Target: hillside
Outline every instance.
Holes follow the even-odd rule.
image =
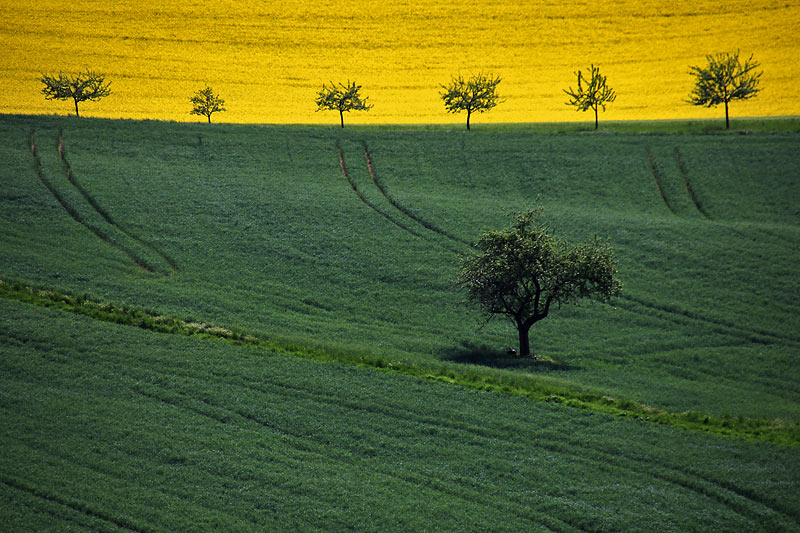
[[[466,132],[453,128],[327,128],[181,124],[4,116],[0,130],[2,246],[0,279],[187,320],[209,323],[311,351],[362,356],[382,366],[409,365],[596,394],[679,413],[740,419],[780,419],[790,426],[800,423],[798,352],[800,345],[796,268],[800,241],[800,136],[790,128],[768,128],[746,135],[670,127],[660,133],[556,131],[544,127],[502,126]],[[697,528],[735,516],[731,530],[764,523],[769,529],[797,529],[800,512],[792,498],[800,465],[797,448],[687,432],[538,402],[291,357],[251,348],[150,333],[0,299],[4,353],[3,438],[10,451],[2,463],[4,490],[18,505],[3,513],[30,524],[26,505],[45,518],[63,507],[93,520],[144,530],[170,528],[163,510],[172,493],[188,502],[178,516],[192,515],[192,505],[223,514],[208,517],[208,525],[241,518],[243,528],[278,524],[324,528],[330,511],[341,528],[386,524],[420,500],[411,493],[427,486],[432,492],[398,529],[425,529],[426,517],[439,516],[446,529],[505,523],[510,530],[532,524],[544,529]],[[557,232],[572,239],[607,237],[618,256],[624,295],[615,305],[567,306],[531,329],[533,346],[543,363],[506,356],[516,336],[507,323],[481,324],[452,284],[458,259],[482,231],[508,224],[505,214],[539,202]],[[188,485],[245,490],[237,471],[250,472],[252,484],[285,486],[262,511],[253,511],[260,496],[241,504],[245,519],[229,496],[201,499]],[[116,479],[135,492],[131,509],[120,509],[114,502],[127,497],[123,487],[91,507],[92,495],[64,497],[82,483],[111,489]],[[286,464],[308,464],[308,471],[279,467],[268,481],[256,464],[266,460],[257,449],[302,450]],[[631,503],[641,489],[664,493],[664,508],[654,519],[648,502]],[[174,417],[152,424],[172,429],[161,435],[137,421],[151,419],[155,407],[169,409]],[[160,466],[147,448],[173,445],[178,462]],[[212,459],[193,455],[223,448],[227,438],[243,448]],[[413,411],[414,430],[386,416]],[[381,474],[362,485],[351,477],[363,469]],[[143,435],[147,444],[123,445],[124,435]],[[409,456],[385,450],[414,450],[422,432],[427,443]],[[531,466],[554,457],[554,474]],[[330,485],[315,491],[306,484],[315,475]],[[291,515],[289,502],[319,515]],[[492,508],[484,522],[473,522],[484,504]],[[354,494],[346,505],[334,497],[338,490]],[[97,434],[96,463],[82,450],[90,449]],[[167,486],[163,493],[148,489],[157,478]],[[471,512],[450,515],[465,499]],[[310,401],[306,409],[292,399],[299,394]],[[28,470],[20,469],[25,456],[34,458]],[[76,423],[88,416],[93,432]],[[604,486],[624,487],[609,496]],[[264,431],[278,439],[265,445]],[[205,433],[210,441],[190,442]]]

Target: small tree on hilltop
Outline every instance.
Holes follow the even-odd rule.
[[[714,56],[706,55],[707,67],[691,66],[689,73],[695,77],[695,86],[690,96],[689,103],[699,106],[710,107],[724,103],[725,107],[726,129],[730,128],[729,113],[729,102],[733,100],[745,100],[756,96],[760,90],[757,86],[763,73],[754,71],[760,64],[753,60],[752,54],[742,65],[739,59],[739,51],[734,54],[724,53]]]
[[[332,82],[330,88],[324,84],[322,88],[318,93],[315,103],[317,104],[317,111],[324,110],[332,110],[339,111],[341,127],[344,128],[343,113],[351,111],[367,111],[374,106],[367,103],[368,97],[362,98],[359,93],[362,87],[348,81],[345,85],[341,83],[337,85]]]
[[[468,302],[480,308],[489,320],[496,315],[505,315],[518,329],[520,356],[530,356],[529,328],[535,323],[547,317],[552,308],[581,298],[595,298],[606,303],[621,293],[621,285],[617,278],[616,262],[608,245],[596,239],[574,246],[551,235],[540,221],[541,209],[519,213],[510,228],[483,233],[477,244],[479,254],[463,259],[456,285],[467,290]]]
[[[466,80],[460,75],[453,77],[449,85],[440,85],[445,91],[440,94],[448,113],[467,112],[466,127],[470,131],[470,118],[473,113],[482,113],[491,109],[501,102],[495,90],[502,79],[491,75],[478,74]]]
[[[190,111],[190,115],[199,115],[206,116],[210,125],[211,121],[211,115],[216,112],[226,111],[224,104],[224,100],[215,95],[211,87],[207,86],[206,88],[197,91],[194,96],[190,97],[190,101],[194,108]]]
[[[588,76],[584,77],[581,71],[574,72],[577,77],[577,91],[570,88],[564,91],[570,98],[566,105],[575,106],[577,111],[585,111],[593,108],[595,116],[595,129],[598,130],[598,108],[601,107],[605,111],[607,103],[615,102],[616,96],[615,91],[606,85],[606,76],[601,75],[598,68],[592,64],[590,68],[590,72]]]
[[[95,101],[110,95],[110,82],[105,83],[105,75],[87,70],[74,76],[69,76],[63,73],[55,75],[43,74],[40,80],[44,85],[42,92],[47,100],[66,100],[73,99],[76,113],[79,118],[79,102],[88,101]]]

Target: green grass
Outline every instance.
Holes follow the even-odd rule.
[[[131,326],[162,333],[197,337],[229,342],[321,361],[345,363],[361,367],[388,370],[396,373],[455,384],[483,391],[491,391],[541,401],[552,402],[620,417],[629,417],[690,430],[717,434],[735,438],[743,438],[792,445],[800,445],[800,423],[777,420],[762,420],[744,417],[716,417],[694,412],[674,413],[622,399],[577,391],[551,380],[537,379],[521,374],[469,370],[452,364],[416,364],[366,356],[355,352],[333,352],[251,335],[201,322],[190,322],[144,310],[89,299],[85,296],[77,296],[0,281],[0,297],[48,308],[55,308],[107,322]],[[551,359],[539,359],[536,364],[545,368],[557,366]]]
[[[674,411],[697,411],[716,415],[800,419],[797,403],[799,329],[795,270],[798,235],[798,135],[780,132],[749,135],[654,134],[570,135],[499,129],[495,131],[356,129],[223,126],[9,117],[2,138],[7,179],[4,206],[4,250],[0,268],[5,278],[68,291],[293,342],[408,362],[451,361],[548,375],[572,385]],[[614,308],[590,304],[562,309],[532,329],[533,350],[558,362],[558,370],[543,370],[525,361],[500,356],[516,339],[512,328],[501,320],[480,330],[477,314],[461,305],[463,298],[451,285],[459,254],[484,230],[509,223],[503,212],[531,205],[538,197],[557,230],[569,238],[608,237],[618,256],[625,295]],[[178,267],[150,273],[137,266],[120,247],[103,241],[69,217],[37,179],[27,141],[34,128],[47,179],[57,182],[87,217],[105,223],[67,181],[56,148],[60,128],[74,176],[116,223],[140,240],[119,236],[157,264],[159,251]],[[364,141],[369,148],[377,176],[395,202],[456,240],[431,230],[392,205],[372,182],[365,162]],[[703,217],[683,187],[674,151],[677,146],[693,188],[712,218]],[[677,213],[670,212],[659,195],[646,157],[650,151]],[[349,175],[373,209],[356,195],[340,169],[336,146],[340,145]]]
[[[0,407],[2,413],[0,487],[4,497],[0,512],[6,530],[75,529],[140,531],[202,529],[279,530],[597,530],[798,529],[800,507],[794,495],[800,467],[799,450],[695,434],[570,408],[333,363],[318,362],[236,345],[150,332],[0,299],[0,333],[3,341]]]
[[[383,367],[523,396],[469,392],[392,373],[363,374],[379,382],[414,383],[417,389],[504,403],[488,417],[498,424],[517,424],[504,401],[526,410],[553,409],[554,417],[596,417],[615,429],[593,436],[598,446],[645,448],[646,438],[628,432],[646,421],[642,406],[679,418],[645,429],[673,442],[692,438],[725,449],[743,447],[729,467],[687,459],[686,468],[700,469],[743,489],[732,471],[767,461],[757,454],[788,454],[780,459],[796,468],[796,452],[689,433],[673,426],[702,427],[707,418],[732,435],[764,438],[764,428],[780,428],[775,441],[796,441],[800,387],[797,263],[800,238],[800,167],[797,119],[736,121],[739,132],[726,132],[711,122],[607,123],[597,135],[581,125],[483,125],[468,133],[456,127],[267,127],[0,116],[0,224],[0,279],[118,305],[121,310],[145,310],[183,322],[201,322],[267,341],[273,349]],[[562,308],[532,329],[533,348],[547,364],[506,356],[516,332],[501,320],[483,327],[451,284],[459,258],[482,231],[508,224],[504,211],[522,209],[539,201],[558,233],[580,241],[596,234],[611,239],[626,294],[613,306],[583,305]],[[134,362],[149,351],[123,349],[132,330],[38,310],[27,320],[41,327],[57,320],[84,324],[132,362],[126,372],[146,371],[152,365]],[[510,530],[530,521],[543,527],[601,529],[646,523],[642,506],[612,523],[599,502],[589,511],[578,503],[562,517],[603,516],[597,524],[510,519]],[[6,345],[20,357],[50,343],[62,351],[78,350],[74,341],[47,334],[37,342],[13,326],[18,304],[4,303]],[[363,371],[305,360],[296,372],[310,390],[325,386],[312,368],[335,374]],[[698,514],[684,520],[672,506],[662,514],[664,529],[704,529]],[[615,421],[600,413],[605,397],[613,398],[612,407],[643,416],[638,422]],[[5,483],[13,494],[47,492],[32,477]],[[242,350],[259,360],[276,357],[251,348],[212,344],[223,360]],[[53,504],[87,520],[102,520],[71,500]],[[797,526],[796,510],[770,525],[771,530]],[[228,404],[221,385],[206,395],[216,405]],[[9,432],[16,439],[48,431],[27,427]],[[580,404],[584,398],[595,415],[554,404]],[[160,335],[154,344],[201,342]],[[640,470],[658,470],[658,459],[644,458]],[[283,475],[285,483],[303,483],[305,474]],[[413,441],[397,435],[388,440],[407,448]],[[69,394],[91,395],[92,381]],[[603,492],[599,473],[587,493]],[[750,524],[759,523],[767,511],[750,512]],[[746,493],[758,499],[771,492],[760,487]],[[65,161],[58,154],[59,132],[63,133]],[[126,423],[143,407],[134,402]],[[555,399],[548,405],[521,396]],[[368,148],[374,172],[369,172],[364,148]],[[697,510],[708,494],[687,505]],[[29,150],[32,133],[36,141],[37,157]],[[196,379],[214,381],[217,370]],[[467,454],[457,461],[487,460]],[[394,506],[383,518],[403,514]],[[120,513],[123,522],[141,513]],[[575,501],[589,502],[579,488]],[[417,529],[420,521],[397,529]]]

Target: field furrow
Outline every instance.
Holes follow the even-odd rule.
[[[97,211],[84,197],[83,201],[89,205],[89,210],[77,207],[81,202],[78,198],[62,188],[56,187],[58,172],[50,157],[46,156],[43,160],[35,140],[34,133],[30,138],[30,147],[35,163],[37,175],[40,181],[48,190],[74,221],[82,225],[101,240],[116,248],[123,253],[140,268],[151,273],[156,273],[156,268],[145,258],[146,253],[142,253],[141,247],[122,231],[115,225],[104,219],[102,211]],[[65,176],[67,183],[72,183],[72,173],[67,165]],[[57,150],[62,163],[65,163],[60,141]]]
[[[87,506],[81,502],[70,501],[70,497],[52,495],[46,494],[38,489],[30,487],[19,481],[7,478],[5,479],[0,479],[1,483],[40,499],[48,503],[55,504],[86,515],[92,518],[98,519],[104,524],[103,529],[111,527],[127,531],[140,532],[148,531],[148,529],[141,529],[127,521],[108,516]]]
[[[622,297],[620,301],[636,304],[628,309],[634,312],[644,312],[651,313],[655,316],[663,317],[677,324],[684,324],[692,322],[701,322],[716,329],[722,334],[735,336],[744,341],[763,344],[781,342],[800,343],[800,338],[789,331],[781,333],[754,328],[748,328],[738,324],[729,322],[711,317],[701,316],[688,309],[684,310],[671,306],[645,300],[639,297],[627,294]]]
[[[403,214],[429,230],[455,242],[467,246],[472,246],[472,244],[444,230],[432,223],[424,219],[400,203],[389,194],[384,185],[378,177],[366,142],[364,142],[364,150],[368,172],[373,183],[379,190],[385,199],[394,207]]]
[[[170,269],[177,272],[179,269],[175,261],[154,245],[131,232],[114,220],[111,216],[81,184],[76,178],[67,159],[63,136],[62,132],[59,133],[58,153],[65,168],[66,176],[70,184],[74,186],[92,208],[110,225],[117,229],[129,238],[150,249],[164,261]]]
[[[365,205],[384,218],[401,229],[416,237],[424,238],[420,233],[401,222],[384,210],[378,207],[364,195],[348,172],[341,147],[337,147],[338,157],[342,173],[356,195]]]
[[[675,159],[684,187],[686,190],[697,209],[705,218],[710,219],[712,218],[701,202],[695,190],[690,181],[686,164],[681,160],[679,147],[675,147],[674,151]]]

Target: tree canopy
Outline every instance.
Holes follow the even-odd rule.
[[[315,102],[318,106],[316,111],[325,110],[339,111],[341,127],[344,128],[343,113],[351,111],[367,111],[374,106],[367,103],[368,97],[362,98],[359,93],[362,87],[354,82],[349,81],[345,84],[341,83],[337,85],[332,82],[330,87],[324,84],[322,88],[318,93]]]
[[[705,67],[691,65],[689,73],[695,78],[695,85],[690,95],[688,102],[698,106],[711,107],[721,104],[725,104],[726,128],[730,128],[729,111],[729,102],[733,100],[743,100],[755,97],[760,90],[758,86],[762,72],[754,72],[759,65],[751,56],[742,64],[739,59],[739,50],[735,54],[725,53],[705,56],[708,63]]]
[[[203,89],[199,90],[189,99],[193,106],[190,115],[199,115],[206,116],[209,124],[211,122],[211,115],[216,112],[226,111],[224,104],[224,100],[215,95],[211,87],[209,85]]]
[[[606,84],[606,76],[600,75],[599,68],[592,64],[588,74],[585,78],[581,71],[574,72],[577,77],[577,91],[570,88],[563,91],[571,98],[566,104],[568,105],[575,106],[577,111],[585,111],[589,109],[593,109],[595,114],[595,129],[598,129],[598,108],[601,107],[605,112],[607,103],[615,102],[616,94],[614,90]]]
[[[88,101],[95,101],[110,95],[110,82],[105,83],[105,75],[88,70],[72,76],[63,73],[53,74],[42,74],[40,79],[44,86],[42,90],[46,100],[66,100],[73,99],[77,116],[79,116],[79,102]]]
[[[454,76],[448,85],[440,85],[445,91],[440,94],[448,113],[467,112],[466,127],[470,131],[470,118],[473,113],[482,113],[491,109],[501,102],[496,90],[501,78],[490,75],[477,74],[466,80],[460,75]]]
[[[463,258],[456,285],[466,290],[469,303],[481,309],[488,321],[497,315],[505,316],[516,326],[519,336],[519,354],[530,357],[529,329],[535,323],[547,317],[553,308],[582,298],[592,298],[609,303],[613,297],[621,295],[622,289],[617,277],[616,262],[609,245],[597,238],[574,246],[552,235],[541,221],[541,208],[516,214],[512,227],[483,233],[477,244],[478,254]]]

